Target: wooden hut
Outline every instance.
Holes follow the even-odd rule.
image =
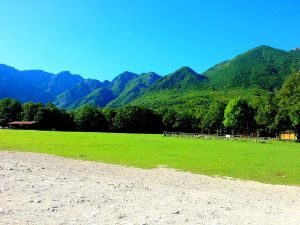
[[[15,121],[8,123],[8,127],[10,128],[19,129],[33,129],[37,128],[37,123],[39,122],[35,121]]]

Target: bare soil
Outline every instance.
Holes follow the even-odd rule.
[[[49,155],[41,154],[0,151],[0,224],[13,225],[64,225],[68,224],[97,225],[154,225],[163,224],[181,225],[185,224],[226,225],[300,225],[300,187],[271,185],[254,182],[220,178],[216,178],[176,171],[171,169],[163,168],[149,170],[92,162],[67,159]]]

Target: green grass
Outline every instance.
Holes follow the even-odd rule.
[[[12,150],[45,153],[71,158],[98,161],[119,164],[136,167],[147,168],[154,168],[160,165],[164,165],[169,167],[200,174],[226,176],[243,179],[275,184],[279,184],[300,185],[300,144],[288,142],[257,143],[240,141],[218,140],[204,140],[164,137],[160,135],[134,134],[94,133],[70,132],[54,132],[32,131],[4,130],[0,130],[0,149],[5,150]]]

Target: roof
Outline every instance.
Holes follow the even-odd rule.
[[[15,121],[8,123],[8,125],[32,125],[37,123],[37,121]]]

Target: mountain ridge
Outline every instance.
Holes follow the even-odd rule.
[[[23,102],[30,101],[46,103],[51,101],[60,108],[72,109],[87,104],[92,104],[101,107],[109,107],[114,108],[123,106],[128,104],[149,106],[154,108],[158,108],[170,105],[180,105],[183,107],[189,102],[189,108],[194,101],[196,105],[200,105],[207,101],[215,95],[221,95],[227,92],[234,93],[241,95],[244,91],[248,93],[253,92],[249,90],[258,90],[273,91],[279,89],[289,74],[296,70],[300,70],[300,50],[285,51],[268,46],[262,45],[238,55],[232,59],[224,61],[210,68],[202,73],[198,73],[189,67],[182,67],[175,71],[167,75],[162,76],[153,72],[138,74],[132,72],[126,71],[118,75],[111,81],[106,80],[102,82],[96,79],[85,79],[81,76],[67,71],[63,71],[57,74],[49,73],[42,70],[18,70],[13,67],[4,64],[0,64],[0,98],[10,97],[15,98]]]

